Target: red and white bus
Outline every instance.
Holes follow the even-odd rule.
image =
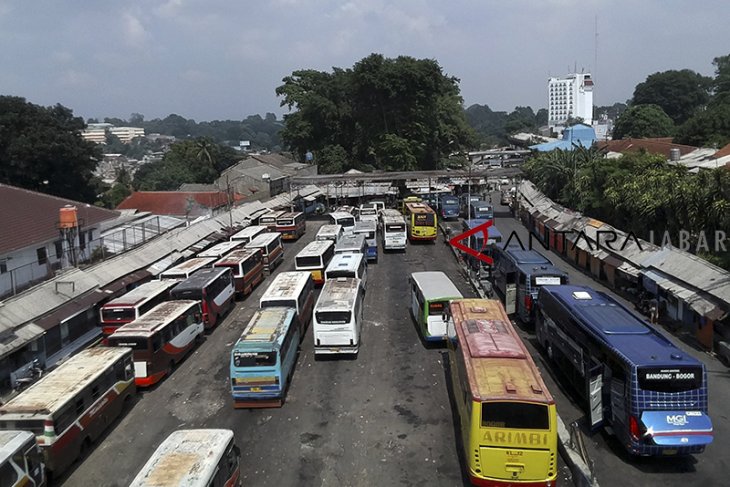
[[[182,360],[185,356],[203,336],[204,328],[199,302],[192,300],[178,300],[162,303],[137,320],[122,326],[107,339],[111,347],[127,347],[133,349],[134,373],[137,386],[146,387],[153,385],[170,373],[175,365]]]
[[[261,249],[258,248],[252,249],[247,248],[234,251],[222,258],[214,264],[214,268],[230,268],[232,272],[235,290],[238,295],[245,296],[251,293],[254,287],[262,281],[264,277],[264,270],[263,255]]]
[[[199,257],[212,257],[218,259],[226,255],[232,251],[242,247],[246,244],[241,241],[235,241],[231,240],[218,243],[207,249],[202,251],[196,255]]]
[[[171,299],[196,300],[202,302],[202,310],[205,328],[209,329],[215,327],[220,317],[228,312],[233,305],[234,289],[232,273],[230,268],[213,268],[209,269],[202,269],[196,272],[186,280],[181,282],[171,290]]]
[[[268,231],[268,227],[260,225],[253,225],[245,228],[236,233],[230,237],[230,241],[242,241],[244,245],[248,244],[252,240],[259,235]]]
[[[127,348],[95,347],[80,352],[72,357],[15,397],[0,406],[0,430],[25,430],[33,433],[43,453],[46,468],[55,476],[63,472],[79,457],[88,453],[91,445],[120,414],[126,406],[130,406],[136,391],[131,349]]]
[[[215,257],[196,257],[187,260],[175,266],[164,271],[159,276],[160,280],[170,279],[177,280],[182,280],[186,279],[195,272],[206,267],[211,267],[213,263],[217,260]]]
[[[277,219],[286,212],[282,210],[271,210],[270,212],[266,213],[259,217],[258,225],[261,226],[267,227],[268,231],[272,232],[276,230]]]
[[[100,308],[100,322],[105,340],[120,326],[135,320],[162,302],[169,300],[170,289],[177,283],[173,280],[166,280],[162,281],[151,281],[131,290],[124,295],[108,302]]]
[[[283,261],[284,251],[281,236],[281,234],[277,232],[270,232],[258,236],[245,246],[246,248],[261,249],[263,257],[265,271],[270,275],[277,266]]]
[[[282,234],[282,238],[285,240],[295,240],[301,237],[306,232],[306,222],[304,213],[300,212],[288,212],[279,216],[276,221],[276,231]]]

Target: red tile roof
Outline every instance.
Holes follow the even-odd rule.
[[[115,219],[119,216],[118,212],[75,201],[11,186],[0,184],[0,219],[2,226],[0,233],[0,255],[35,244],[60,238],[58,226],[59,218],[59,209],[67,205],[75,205],[78,210],[78,218],[82,221],[83,227],[93,226],[103,221]]]
[[[730,155],[730,144],[728,144],[716,152],[712,157],[716,159],[718,159]]]
[[[661,154],[668,158],[670,157],[670,149],[675,148],[680,149],[680,154],[684,155],[697,149],[697,147],[672,143],[672,138],[655,138],[635,139],[629,138],[620,140],[600,141],[597,143],[599,149],[621,153],[632,152],[636,152],[642,149],[653,154]]]
[[[228,202],[227,192],[213,191],[190,192],[178,191],[139,191],[130,195],[118,205],[116,209],[135,209],[159,215],[184,216],[188,213],[192,216],[200,215],[193,208],[189,208],[188,201],[193,201],[198,208],[214,209],[226,206]],[[238,201],[242,199],[241,195],[235,194],[233,200]]]

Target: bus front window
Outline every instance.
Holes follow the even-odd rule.
[[[482,404],[481,424],[482,428],[534,429],[544,430],[548,430],[550,427],[548,406],[543,404],[515,402],[486,402]]]

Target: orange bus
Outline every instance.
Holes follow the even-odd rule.
[[[514,329],[501,303],[496,300],[474,299],[452,300],[444,316],[448,330],[448,350],[450,374],[454,402],[456,406],[467,472],[472,484],[480,486],[531,487],[555,485],[557,478],[557,416],[555,403],[529,353]]]
[[[214,267],[226,267],[230,268],[233,274],[234,285],[236,294],[242,297],[251,293],[254,287],[262,281],[264,277],[263,271],[264,271],[263,255],[260,248],[246,248],[233,251],[213,264]]]
[[[306,232],[306,222],[304,213],[300,212],[288,212],[279,216],[276,221],[275,231],[281,233],[284,240],[295,240],[301,237]]]

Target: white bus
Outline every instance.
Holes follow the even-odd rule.
[[[282,241],[281,234],[277,232],[261,233],[248,243],[245,248],[257,248],[261,249],[262,253],[265,271],[270,275],[272,274],[274,269],[283,261],[284,255],[284,251]]]
[[[426,341],[441,341],[446,338],[448,322],[444,320],[445,312],[450,300],[463,298],[462,294],[445,273],[438,271],[413,272],[409,280],[411,299],[411,313]]]
[[[235,234],[231,236],[230,241],[243,241],[245,245],[259,235],[268,231],[268,227],[261,225],[255,225],[244,228]]]
[[[325,280],[344,277],[360,279],[364,288],[367,285],[368,267],[365,255],[348,253],[349,254],[336,254],[327,267],[325,271]]]
[[[26,431],[14,431],[0,431],[0,487],[40,487],[46,485],[45,471],[40,451],[33,433]]]
[[[99,438],[108,426],[113,424],[126,406],[130,406],[136,390],[131,348],[95,347],[78,353],[0,407],[0,430],[26,430],[34,434],[43,454],[46,467],[55,477],[66,469],[79,457],[89,453],[92,442]]]
[[[322,241],[323,240],[331,240],[336,244],[344,234],[344,231],[341,225],[335,224],[326,224],[321,226],[314,240]]]
[[[307,327],[312,317],[312,311],[314,303],[314,282],[312,278],[311,272],[299,271],[280,272],[269,286],[260,300],[260,308],[275,307],[287,307],[296,309],[298,318],[301,328],[300,338],[304,336]]]
[[[378,211],[377,207],[371,204],[363,204],[359,206],[358,217],[359,221],[370,221],[377,222],[378,218]]]
[[[335,254],[352,253],[360,253],[367,257],[367,242],[364,234],[351,234],[350,235],[346,235],[339,241],[335,247]]]
[[[159,279],[163,280],[167,279],[182,280],[186,279],[196,271],[203,268],[212,267],[213,263],[217,260],[215,257],[196,257],[187,260],[171,268],[166,270],[160,274]]]
[[[334,243],[328,239],[324,241],[313,241],[306,245],[295,257],[295,269],[298,271],[310,271],[313,279],[316,284],[323,284],[325,279],[324,276],[325,269],[334,255]]]
[[[240,450],[235,444],[233,431],[225,429],[199,429],[195,430],[179,430],[172,433],[156,450],[131,483],[129,487],[151,487],[170,486],[201,487],[231,487],[241,485],[240,472]]]
[[[405,221],[401,215],[395,216],[384,216],[382,226],[382,237],[383,250],[405,250],[407,241],[407,230]]]
[[[351,234],[355,224],[355,217],[351,213],[345,212],[333,212],[329,214],[332,224],[337,224],[342,226],[345,234]]]
[[[315,355],[332,354],[357,354],[359,350],[362,324],[363,320],[363,299],[364,291],[359,279],[341,277],[327,280],[314,308],[313,323],[314,347]]]
[[[218,243],[207,249],[197,254],[197,257],[214,257],[218,259],[239,248],[241,248],[246,244],[239,240],[231,240]]]

